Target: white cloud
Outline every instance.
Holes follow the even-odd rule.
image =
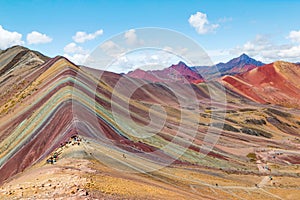
[[[53,39],[48,36],[45,34],[40,33],[36,31],[32,31],[31,33],[27,34],[27,43],[30,44],[37,44],[50,43]]]
[[[300,30],[298,31],[291,31],[288,36],[287,38],[294,42],[300,43]]]
[[[106,41],[105,43],[101,44],[101,49],[106,50],[108,50],[114,48],[119,48],[119,46],[117,44],[110,40]]]
[[[282,49],[279,53],[278,55],[283,58],[289,59],[289,58],[293,59],[297,59],[295,61],[299,62],[300,60],[300,45],[296,46],[294,46],[286,49]]]
[[[84,64],[89,55],[90,54],[74,54],[72,55],[68,54],[64,54],[64,57],[68,58],[68,59],[78,65]]]
[[[138,41],[137,36],[134,29],[131,29],[126,32],[125,33],[124,37],[125,37],[127,44],[132,45],[136,44]]]
[[[273,42],[270,40],[270,36],[259,35],[258,34],[254,40],[248,41],[243,45],[235,48],[230,51],[231,53],[236,54],[246,53],[250,56],[260,60],[266,63],[273,62],[277,60],[283,60],[291,62],[299,62],[300,58],[300,45],[297,43],[299,38],[297,38],[299,32],[293,31],[292,30],[287,38],[291,40],[291,42],[286,44],[277,44]]]
[[[76,34],[71,38],[76,42],[72,42],[68,44],[64,47],[64,52],[65,52],[64,56],[76,64],[82,64],[86,63],[86,60],[89,56],[89,50],[86,50],[82,47],[75,43],[83,43],[89,40],[92,40],[99,36],[103,34],[103,30],[101,29],[93,33],[88,33],[80,31],[76,32]]]
[[[86,59],[87,59],[89,55],[89,51],[84,49],[83,47],[79,46],[75,43],[71,42],[73,43],[70,43],[64,47],[64,53],[65,51],[64,57],[68,58],[70,60],[76,64],[84,64]]]
[[[75,43],[71,42],[73,43],[70,43],[64,47],[64,52],[69,53],[86,53],[86,49],[85,51],[81,46],[79,46]]]
[[[129,29],[131,30],[126,31],[124,35],[125,40],[128,46],[129,45],[139,45],[144,43],[144,41],[138,38],[138,37],[135,30],[133,29]]]
[[[24,41],[22,41],[22,34],[21,34],[17,32],[11,32],[7,30],[3,29],[3,28],[0,24],[0,47],[1,49],[5,49],[15,45],[23,45],[24,43]]]
[[[168,51],[162,50],[142,49],[144,50],[134,51],[123,55],[117,58],[116,59],[110,66],[108,70],[111,71],[120,73],[121,72],[128,73],[126,72],[132,71],[138,68],[140,69],[147,70],[160,70],[168,67],[172,65],[172,64],[176,64],[180,61],[184,61],[188,64],[185,60]]]
[[[242,50],[248,52],[248,54],[254,55],[258,54],[262,51],[264,51],[273,50],[271,49],[273,45],[268,37],[264,35],[257,35],[254,40],[248,41],[241,47],[236,49]]]
[[[79,43],[83,43],[89,40],[93,40],[94,39],[98,36],[102,35],[103,34],[103,30],[101,29],[93,33],[88,33],[80,31],[76,32],[75,36],[72,37],[75,42]]]
[[[262,61],[268,63],[268,62],[272,62],[275,60],[280,59],[278,56],[280,50],[280,46],[278,45],[273,44],[267,36],[263,35],[257,35],[254,40],[248,41],[244,44],[245,45],[235,47],[234,49],[230,51],[231,53],[236,54],[240,54],[245,53],[251,57],[258,59],[258,58]]]
[[[194,27],[199,34],[206,34],[212,32],[217,28],[219,27],[219,24],[210,24],[210,23],[207,18],[207,16],[206,14],[201,12],[197,12],[196,14],[190,16],[189,20],[188,20],[191,26]]]
[[[114,57],[118,57],[123,54],[126,50],[118,45],[114,42],[110,40],[105,42],[100,46],[100,47],[103,52],[109,56]]]

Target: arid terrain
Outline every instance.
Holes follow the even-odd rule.
[[[300,81],[300,65],[279,61],[269,64],[241,64],[240,59],[238,66],[228,65],[229,69],[207,81],[195,70],[182,63],[154,73],[138,70],[126,75],[92,69],[84,66],[78,66],[61,56],[50,58],[39,53],[20,46],[15,46],[0,52],[0,199],[242,199],[300,199]],[[173,70],[177,71],[177,81],[164,82],[166,74]]]

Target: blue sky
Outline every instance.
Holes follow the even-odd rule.
[[[14,44],[21,44],[50,56],[65,55],[77,62],[94,49],[102,42],[121,32],[136,28],[149,27],[158,27],[172,29],[184,34],[198,42],[207,52],[214,62],[225,61],[244,53],[265,62],[271,62],[277,60],[300,61],[300,26],[299,15],[300,1],[293,0],[237,1],[196,0],[186,1],[167,0],[163,1],[156,0],[148,1],[137,0],[125,1],[104,1],[54,0],[50,1],[32,0],[25,1],[17,0],[13,1],[5,0],[0,0],[0,48],[5,48]],[[78,31],[85,32],[75,36]],[[202,26],[203,19],[207,22]]]

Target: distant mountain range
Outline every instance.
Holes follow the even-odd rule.
[[[300,91],[299,85],[300,75],[300,70],[299,63],[292,63],[281,61],[277,61],[270,64],[265,64],[252,58],[245,54],[242,55],[229,61],[226,63],[219,63],[214,66],[204,66],[188,67],[185,63],[180,62],[176,65],[171,66],[162,70],[146,71],[139,69],[128,73],[127,76],[134,78],[142,79],[154,82],[164,82],[199,83],[209,81],[217,81],[222,83],[227,88],[253,101],[261,103],[269,103],[287,106],[288,107],[299,107]]]
[[[229,61],[226,63],[219,63],[214,66],[200,66],[188,67],[185,63],[180,61],[178,64],[169,67],[162,70],[150,70],[146,71],[139,69],[137,69],[128,73],[127,76],[135,78],[141,78],[147,80],[156,82],[175,81],[183,82],[186,81],[192,83],[197,83],[202,82],[205,80],[211,80],[226,75],[232,75],[244,73],[253,69],[264,65],[265,64],[252,58],[245,54],[242,55]]]
[[[154,82],[180,82],[184,83],[185,82],[192,83],[196,83],[203,82],[203,77],[196,71],[187,66],[184,62],[178,62],[180,63],[171,66],[167,68],[160,70],[150,70],[146,71],[139,69],[137,69],[128,73],[127,72],[127,76],[134,78],[140,78],[146,80],[148,80]]]

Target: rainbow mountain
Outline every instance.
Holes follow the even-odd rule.
[[[39,53],[20,46],[16,46],[0,52],[0,114],[0,167],[1,199],[28,198],[45,199],[49,198],[76,199],[95,198],[117,199],[221,199],[282,199],[299,197],[299,184],[300,144],[299,129],[300,125],[299,96],[299,66],[291,63],[277,62],[255,68],[241,74],[224,76],[213,81],[190,84],[179,82],[162,83],[79,66],[60,56],[50,58]]]

